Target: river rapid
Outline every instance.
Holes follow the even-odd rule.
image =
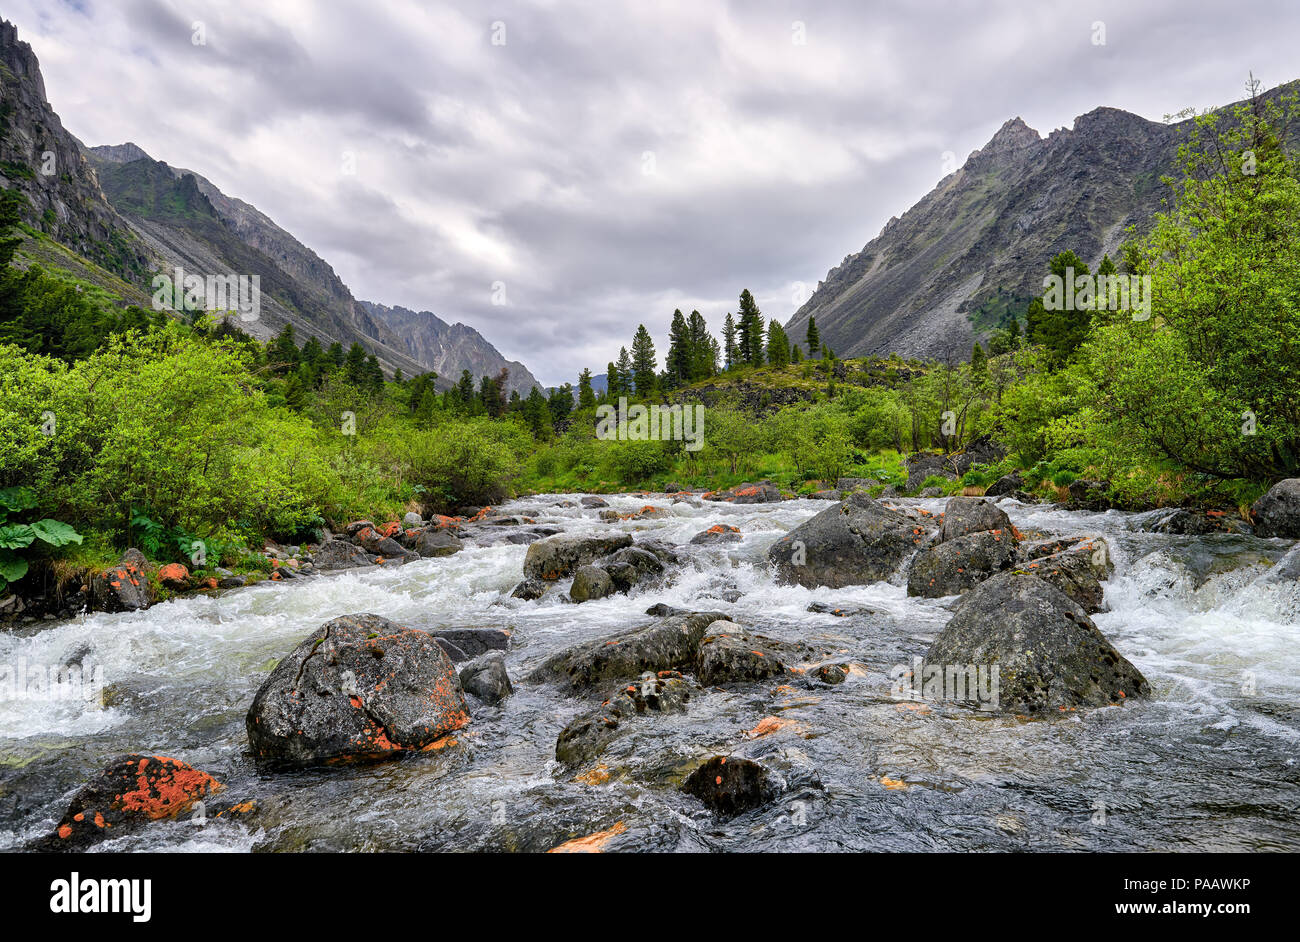
[[[216,776],[234,798],[258,802],[246,820],[164,821],[98,845],[115,851],[541,851],[583,835],[615,828],[607,850],[722,851],[1299,850],[1300,843],[1300,596],[1296,586],[1255,582],[1292,544],[1250,537],[1161,535],[1142,530],[1157,514],[1092,513],[1000,502],[1025,535],[1102,534],[1116,563],[1096,625],[1153,685],[1152,700],[1043,718],[992,715],[956,705],[899,701],[889,670],[923,654],[948,617],[954,599],[908,599],[902,583],[816,590],[777,585],[763,560],[770,544],[829,504],[808,500],[741,506],[627,495],[606,498],[621,513],[652,503],[670,509],[669,518],[608,524],[575,505],[578,495],[541,495],[501,507],[573,533],[628,531],[680,545],[690,559],[666,584],[575,606],[559,590],[534,603],[509,597],[521,577],[525,544],[468,545],[456,555],[173,600],[139,613],[99,614],[0,633],[0,665],[56,665],[72,661],[102,668],[108,701],[0,696],[0,848],[16,849],[53,829],[74,790],[122,752],[174,756]],[[470,702],[473,719],[452,748],[375,765],[265,775],[248,757],[244,714],[274,664],[331,617],[369,611],[412,627],[509,627],[514,633],[506,661],[516,692],[498,707]],[[686,712],[631,726],[598,761],[602,774],[576,779],[553,759],[557,733],[591,704],[522,678],[548,656],[571,645],[651,622],[644,610],[659,601],[685,609],[722,611],[747,628],[779,639],[825,642],[856,665],[843,685],[821,689],[764,682],[705,691]],[[702,758],[758,745],[795,756],[817,776],[763,807],[724,821],[677,787]],[[691,536],[719,522],[740,528],[744,541],[718,546],[689,546]],[[817,602],[871,610],[846,617],[808,611]],[[784,721],[759,744],[748,731],[773,715]],[[944,500],[898,500],[939,513]]]

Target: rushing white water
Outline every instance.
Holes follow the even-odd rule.
[[[1038,720],[904,706],[890,697],[888,669],[923,652],[947,618],[951,601],[907,598],[901,583],[815,590],[777,585],[762,560],[777,537],[829,505],[804,499],[772,505],[669,504],[659,495],[608,498],[623,513],[651,503],[671,509],[669,518],[606,525],[593,510],[561,506],[572,494],[526,498],[506,508],[575,533],[623,529],[679,545],[715,522],[740,527],[743,542],[687,549],[692,560],[666,585],[574,606],[558,591],[535,603],[511,599],[527,546],[473,544],[454,556],[175,600],[138,614],[96,615],[0,635],[0,664],[48,670],[76,660],[88,675],[101,668],[110,707],[98,698],[0,693],[0,846],[16,847],[52,829],[73,789],[118,753],[169,754],[204,769],[260,805],[248,822],[164,823],[104,844],[109,849],[197,850],[302,849],[540,849],[624,821],[621,849],[1300,849],[1296,804],[1300,747],[1300,611],[1294,587],[1255,581],[1289,544],[1252,538],[1167,536],[1136,531],[1140,515],[1079,513],[1002,503],[1021,530],[1048,534],[1101,533],[1111,546],[1116,566],[1097,625],[1156,689],[1151,701]],[[372,612],[413,627],[510,627],[514,632],[507,663],[518,692],[500,707],[477,707],[462,746],[443,754],[366,767],[259,776],[245,754],[244,713],[272,665],[322,622],[349,612]],[[644,609],[660,601],[683,608],[718,610],[764,634],[828,643],[859,665],[843,686],[816,692],[769,684],[702,695],[684,716],[665,717],[618,740],[602,760],[614,773],[605,785],[575,782],[552,761],[556,734],[586,704],[520,678],[555,650],[650,621]],[[731,822],[719,822],[675,788],[685,763],[752,743],[745,731],[772,714],[791,722],[770,741],[815,767],[822,786]],[[807,611],[815,601],[875,610],[846,619]],[[913,502],[938,512],[940,500]]]

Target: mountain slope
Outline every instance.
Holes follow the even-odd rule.
[[[26,220],[51,239],[28,239],[19,252],[24,260],[66,268],[133,303],[147,304],[155,271],[170,275],[177,266],[190,275],[259,275],[262,295],[259,316],[238,326],[264,341],[292,323],[300,343],[313,335],[324,344],[361,342],[389,373],[399,368],[409,376],[434,369],[450,383],[467,367],[476,377],[508,367],[513,386],[526,394],[536,380],[522,364],[506,361],[480,334],[463,325],[450,326],[432,315],[379,317],[357,300],[327,262],[251,204],[227,195],[201,175],[154,159],[134,143],[87,148],[64,128],[48,102],[36,55],[11,24],[0,20],[0,188],[15,188],[27,197]]]
[[[809,317],[815,317],[822,341],[843,357],[893,352],[908,356],[968,358],[973,344],[1042,290],[1042,279],[1052,256],[1069,248],[1093,268],[1107,252],[1116,262],[1129,225],[1144,231],[1168,194],[1160,176],[1175,173],[1178,147],[1192,123],[1160,124],[1114,108],[1099,108],[1076,119],[1072,130],[1057,130],[1044,139],[1017,118],[1006,122],[990,141],[904,215],[890,220],[875,239],[831,270],[785,328],[794,338],[803,339]]]
[[[362,300],[361,305],[379,322],[385,325],[404,340],[406,352],[439,375],[439,385],[456,383],[465,368],[476,378],[486,375],[495,376],[503,368],[508,370],[507,391],[515,390],[526,397],[533,387],[542,385],[521,362],[507,360],[477,331],[461,323],[449,324],[429,311],[416,312],[400,306],[391,307]]]

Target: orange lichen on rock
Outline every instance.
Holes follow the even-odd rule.
[[[627,828],[623,822],[619,821],[610,828],[587,836],[570,840],[550,849],[547,853],[599,853],[604,851],[606,845],[614,838],[626,832]]]

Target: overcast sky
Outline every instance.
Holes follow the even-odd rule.
[[[40,58],[49,98],[67,127],[89,145],[135,142],[157,159],[202,173],[228,194],[251,202],[327,260],[359,298],[424,310],[476,327],[508,357],[521,359],[547,385],[572,379],[587,364],[599,372],[644,321],[663,356],[671,310],[699,308],[715,331],[747,286],[766,315],[786,319],[825,273],[929,191],[944,175],[1014,115],[1044,134],[1103,104],[1157,119],[1187,106],[1221,105],[1240,98],[1250,69],[1269,87],[1300,76],[1300,5],[1290,0],[1212,3],[1058,0],[1012,3],[726,2],[711,0],[567,3],[280,0],[6,0],[5,12]]]

